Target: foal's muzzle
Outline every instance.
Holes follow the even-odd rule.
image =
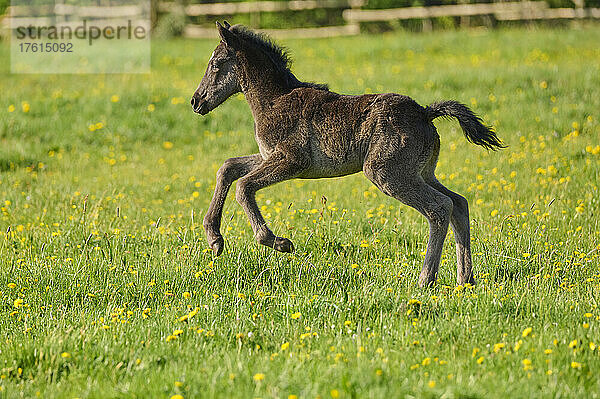
[[[209,111],[208,102],[200,97],[196,92],[191,99],[191,104],[195,113],[203,115],[206,115]]]

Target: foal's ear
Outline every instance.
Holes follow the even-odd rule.
[[[225,23],[226,27],[222,26],[219,22],[216,22],[219,33],[220,36],[223,42],[228,46],[232,47],[236,47],[239,43],[239,39],[235,33],[231,32],[228,28],[230,27],[228,23],[226,21]]]

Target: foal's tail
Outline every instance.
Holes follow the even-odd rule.
[[[489,150],[495,150],[506,147],[496,135],[491,127],[484,125],[482,119],[475,114],[465,105],[455,101],[444,101],[431,104],[425,108],[429,121],[439,117],[453,117],[457,119],[460,125],[463,130],[468,141],[481,146]]]

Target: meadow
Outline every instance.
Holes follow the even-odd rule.
[[[321,40],[285,40],[296,61],[292,70],[303,80],[329,83],[332,90],[345,93],[396,92],[409,95],[423,105],[442,99],[456,99],[469,105],[494,127],[509,148],[493,153],[467,143],[456,121],[436,120],[442,146],[437,174],[441,182],[469,199],[476,286],[456,286],[453,234],[447,236],[437,286],[425,290],[416,286],[427,240],[427,222],[415,211],[380,193],[362,174],[327,180],[294,180],[260,191],[256,199],[275,233],[292,239],[297,252],[283,255],[255,243],[246,218],[231,192],[222,217],[226,251],[217,259],[208,251],[201,223],[214,189],[216,169],[229,157],[257,152],[251,115],[242,95],[235,96],[204,118],[193,113],[188,101],[200,80],[216,41],[154,40],[151,75],[10,75],[7,61],[0,69],[0,397],[91,398],[130,397],[187,398],[209,397],[264,398],[437,397],[600,397],[600,253],[599,202],[600,160],[600,25],[584,25],[571,29],[522,28],[436,32],[425,34],[402,33]],[[0,58],[8,60],[9,46],[0,44]]]

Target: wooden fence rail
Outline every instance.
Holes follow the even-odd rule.
[[[555,9],[547,8],[545,9],[533,10],[524,18],[524,14],[517,12],[504,12],[496,15],[496,19],[500,21],[514,21],[526,19],[527,20],[540,20],[563,19],[600,19],[600,8],[557,8]]]
[[[294,11],[319,9],[352,8],[359,8],[366,4],[366,0],[293,0],[289,1],[263,1],[241,2],[223,3],[201,4],[192,4],[185,7],[184,11],[187,16],[215,15],[231,15],[248,13],[269,12]],[[159,12],[172,12],[177,10],[179,6],[175,3],[159,3]]]
[[[551,9],[545,1],[523,1],[521,2],[489,3],[466,4],[424,7],[412,7],[393,9],[367,10],[345,10],[342,15],[347,22],[352,23],[430,18],[441,17],[462,17],[480,15],[493,15],[496,20],[502,21],[558,19],[600,18],[600,8],[563,8]]]
[[[484,3],[434,6],[426,7],[411,7],[392,9],[360,10],[344,10],[343,15],[344,19],[350,23],[383,21],[434,18],[439,17],[453,17],[483,15],[496,15],[504,13],[511,13],[515,15],[522,15],[525,19],[528,14],[535,12],[539,12],[548,8],[547,3],[542,1],[524,1],[520,2]]]
[[[360,34],[360,27],[356,24],[347,24],[347,25],[310,28],[276,29],[256,29],[256,31],[268,34],[270,36],[281,39],[290,38],[322,38],[340,36],[351,36]],[[213,27],[203,27],[196,25],[190,24],[185,27],[184,36],[190,38],[218,38],[218,31]]]

